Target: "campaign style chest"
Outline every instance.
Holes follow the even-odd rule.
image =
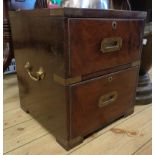
[[[122,116],[126,116],[134,112],[135,95],[139,70],[144,26],[144,21],[146,16],[145,12],[122,11],[114,10],[80,9],[70,8],[59,8],[57,9],[44,9],[10,12],[11,28],[17,68],[17,74],[19,87],[20,103],[22,108],[36,119],[43,126],[51,133],[55,136],[57,141],[66,149],[70,149],[80,143],[86,136],[103,127],[111,123]]]

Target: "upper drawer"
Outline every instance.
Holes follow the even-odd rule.
[[[95,72],[125,64],[127,64],[140,58],[140,52],[141,42],[143,31],[143,20],[124,20],[118,19],[120,20],[106,19],[69,19],[69,25],[70,57],[70,75],[73,76],[89,74]]]

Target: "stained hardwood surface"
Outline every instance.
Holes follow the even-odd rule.
[[[134,96],[133,91],[134,93],[136,83],[137,73],[138,68],[136,66],[135,68],[131,68],[126,70],[120,71],[116,73],[113,73],[107,76],[102,76],[95,79],[90,80],[81,82],[82,83],[72,85],[71,90],[71,112],[71,124],[72,128],[71,135],[72,137],[76,137],[82,135],[87,135],[87,133],[91,133],[97,129],[98,129],[104,125],[115,120],[123,115],[128,109],[132,109],[133,112],[133,102]],[[109,92],[116,95],[110,95],[110,98],[114,98],[116,97],[117,98],[106,106],[102,106],[106,103],[105,99],[103,99],[105,95],[109,96]],[[111,82],[107,82],[109,77],[113,77]],[[128,79],[128,82],[126,82],[126,79]],[[100,107],[99,104],[103,104]],[[121,82],[121,88],[120,85],[120,80]]]
[[[152,118],[151,111],[152,113],[152,108],[151,104],[147,105],[139,105],[135,106],[135,112],[128,117],[120,119],[114,123],[94,133],[84,140],[84,142],[69,151],[64,150],[56,141],[54,137],[35,120],[31,116],[27,114],[21,109],[19,104],[18,87],[17,82],[16,75],[11,75],[7,76],[4,76],[4,138],[4,154],[9,155],[56,155],[92,155],[128,155],[141,155],[145,154],[150,155],[152,154],[151,150],[152,150],[151,146],[152,140],[151,130]]]
[[[71,76],[83,75],[92,73],[122,65],[130,63],[134,61],[139,60],[140,56],[141,40],[143,24],[143,20],[129,20],[123,19],[125,20],[119,19],[86,19],[82,18],[80,19],[76,18],[74,19],[69,19],[69,23],[70,55],[70,72]],[[101,51],[101,43],[103,46],[103,41],[108,40],[108,43],[110,38],[117,38],[119,37],[122,42],[122,45],[119,50],[114,50],[113,52],[109,52],[105,49],[105,51]],[[108,45],[104,44],[107,49],[114,47],[115,41],[113,41]],[[117,28],[113,30],[112,26],[116,21]]]

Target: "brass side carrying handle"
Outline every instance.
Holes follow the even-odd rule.
[[[122,47],[122,38],[120,37],[115,37],[111,38],[104,38],[101,43],[101,49],[102,53],[112,52],[120,50]]]
[[[112,91],[114,92],[111,92],[107,94],[101,96],[99,100],[99,101],[98,105],[100,109],[101,108],[115,101],[116,100],[118,95],[116,91]]]
[[[36,81],[43,80],[45,76],[45,74],[42,67],[40,67],[38,71],[37,71],[35,76],[34,73],[32,71],[32,67],[29,62],[26,62],[25,66],[25,70],[26,69],[29,76],[32,80]]]

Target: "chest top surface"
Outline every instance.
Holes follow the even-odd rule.
[[[58,17],[75,18],[116,18],[125,19],[123,18],[130,19],[145,19],[147,14],[146,12],[140,11],[136,11],[118,10],[106,10],[100,9],[76,8],[55,8],[53,9],[44,9],[26,10],[21,10],[19,11],[21,15],[42,16],[53,16]],[[12,11],[11,10],[12,14],[19,12],[17,11]]]

